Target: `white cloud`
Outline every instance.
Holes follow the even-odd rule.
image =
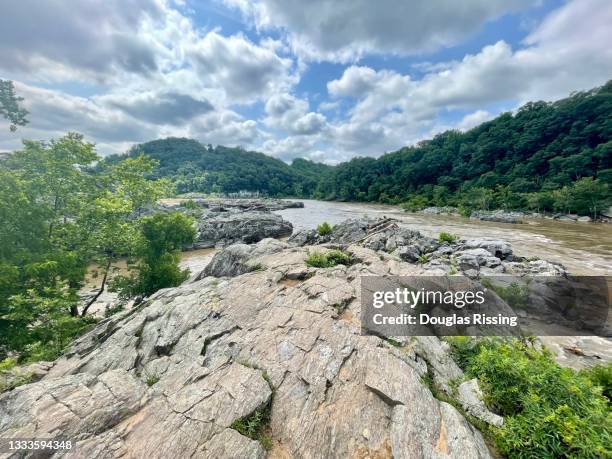
[[[224,0],[226,4],[237,8],[261,30],[280,29],[286,32],[288,41],[296,54],[308,60],[328,60],[348,62],[371,53],[416,54],[454,45],[477,31],[485,22],[533,3],[531,0],[432,0],[425,2],[410,2],[403,0],[306,0]]]
[[[485,110],[478,110],[474,112],[466,115],[465,115],[460,122],[455,126],[460,130],[465,131],[477,126],[493,118],[492,114]]]
[[[327,121],[325,116],[319,113],[309,112],[309,103],[305,100],[299,99],[289,94],[278,94],[273,96],[266,102],[265,109],[267,115],[264,121],[265,125],[272,129],[284,131],[291,135],[311,135],[318,134],[326,128]]]
[[[505,103],[515,105],[531,100],[552,100],[569,95],[571,91],[590,88],[604,83],[612,74],[612,49],[608,45],[612,40],[612,3],[602,0],[573,0],[548,16],[526,39],[522,48],[515,50],[503,40],[485,47],[478,53],[438,66],[442,70],[434,70],[417,80],[390,70],[376,70],[366,67],[349,66],[340,78],[328,83],[328,92],[335,97],[350,97],[358,99],[351,111],[349,120],[334,129],[337,144],[346,149],[353,149],[370,141],[371,148],[363,147],[365,154],[381,154],[381,145],[394,149],[421,139],[424,133],[430,133],[442,126],[437,120],[442,112],[471,109],[475,111],[448,128],[467,129],[494,116],[487,108]]]
[[[49,0],[42,2],[34,0],[21,0],[12,2],[4,2],[0,19],[0,69],[6,73],[31,76],[41,80],[86,78],[99,81],[107,79],[115,72],[132,72],[142,74],[154,72],[158,68],[156,44],[146,36],[136,33],[144,21],[159,22],[164,20],[162,5],[155,0],[110,0],[103,2],[92,0],[69,2],[61,0]]]
[[[216,32],[210,32],[201,39],[189,45],[187,52],[194,64],[200,78],[214,86],[223,88],[230,101],[238,101],[251,102],[265,97],[280,91],[286,91],[297,82],[297,77],[291,73],[292,65],[291,59],[279,57],[272,49],[255,45],[243,36],[237,35],[225,37]]]

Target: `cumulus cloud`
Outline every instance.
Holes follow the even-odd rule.
[[[326,127],[326,117],[319,113],[309,111],[309,103],[305,100],[299,99],[289,94],[278,94],[273,96],[266,102],[265,109],[267,116],[263,121],[267,126],[273,129],[285,131],[291,135],[313,135],[323,131]]]
[[[198,73],[203,80],[209,80],[211,85],[224,88],[230,100],[244,101],[249,102],[289,88],[293,84],[297,82],[296,76],[291,73],[292,63],[291,59],[279,57],[272,48],[257,46],[244,37],[237,35],[225,37],[215,32],[210,32],[201,39],[191,44],[188,49],[188,54],[193,60]]]
[[[143,21],[162,21],[164,11],[160,3],[153,0],[110,0],[102,2],[91,0],[72,2],[60,0],[50,0],[42,2],[34,0],[4,2],[0,19],[0,69],[7,73],[35,76],[39,79],[87,78],[103,80],[116,71],[123,71],[149,74],[157,69],[156,50],[146,36],[136,33]]]
[[[492,114],[485,110],[478,110],[474,112],[466,115],[465,115],[457,125],[456,127],[460,130],[465,131],[477,126],[493,118]]]
[[[150,92],[133,96],[127,96],[123,94],[111,95],[99,98],[100,101],[111,107],[121,110],[135,118],[157,124],[169,124],[176,125],[187,122],[193,118],[202,114],[210,112],[214,110],[213,105],[206,99],[197,99],[189,95],[170,91],[158,93],[154,92]]]
[[[261,30],[278,29],[285,31],[292,48],[301,57],[312,60],[353,61],[369,53],[413,54],[433,51],[440,48],[454,45],[480,29],[484,22],[498,17],[510,11],[517,10],[535,2],[528,0],[433,0],[425,2],[409,2],[402,0],[313,0],[305,2],[300,0],[224,0],[226,4],[237,8]]]
[[[581,0],[568,3],[548,16],[524,41],[523,46],[515,50],[505,40],[486,46],[478,53],[466,56],[461,60],[441,64],[418,80],[391,70],[377,70],[362,66],[349,66],[340,78],[328,83],[328,92],[335,98],[350,97],[357,99],[346,125],[335,127],[337,142],[347,148],[378,136],[378,142],[373,144],[372,152],[382,144],[398,149],[407,142],[419,140],[423,134],[441,125],[436,120],[442,112],[471,109],[476,111],[464,117],[452,128],[467,129],[493,117],[485,108],[510,101],[515,105],[531,100],[552,100],[565,96],[574,90],[587,89],[604,83],[612,74],[612,49],[607,45],[612,39],[612,4],[603,0]]]

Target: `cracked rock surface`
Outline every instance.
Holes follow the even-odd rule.
[[[0,437],[66,437],[78,441],[75,450],[55,454],[65,457],[181,458],[186,457],[234,458],[292,457],[299,458],[486,458],[491,457],[481,435],[454,407],[435,398],[423,380],[429,368],[424,359],[433,361],[435,375],[443,381],[455,377],[457,369],[441,357],[445,350],[436,337],[397,348],[377,337],[360,335],[359,316],[360,275],[422,275],[423,268],[354,244],[346,248],[357,262],[351,265],[318,270],[304,264],[309,249],[267,239],[252,247],[234,249],[227,258],[231,269],[218,260],[200,280],[156,293],[139,307],[107,319],[74,343],[71,349],[40,380],[0,395]],[[261,444],[232,429],[232,423],[270,404],[271,413],[268,431],[273,447],[267,452]],[[426,356],[418,348],[427,348],[432,355]],[[247,273],[241,266],[258,268]]]

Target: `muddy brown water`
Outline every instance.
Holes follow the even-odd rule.
[[[612,225],[600,223],[585,223],[563,222],[545,219],[528,219],[522,224],[510,224],[472,220],[462,217],[406,213],[397,206],[360,203],[345,203],[308,200],[303,200],[305,208],[280,210],[276,212],[294,225],[294,230],[315,228],[320,223],[326,221],[331,224],[336,224],[348,218],[385,216],[399,219],[407,226],[431,237],[437,237],[441,231],[450,232],[464,238],[487,238],[502,239],[511,243],[515,254],[527,257],[534,256],[550,261],[561,263],[572,273],[596,275],[603,274],[612,275]]]

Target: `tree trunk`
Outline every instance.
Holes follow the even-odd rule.
[[[81,316],[85,316],[87,312],[91,305],[95,303],[104,291],[108,275],[111,265],[111,260],[109,257],[106,267],[100,288],[96,294],[86,305],[81,313]]]

